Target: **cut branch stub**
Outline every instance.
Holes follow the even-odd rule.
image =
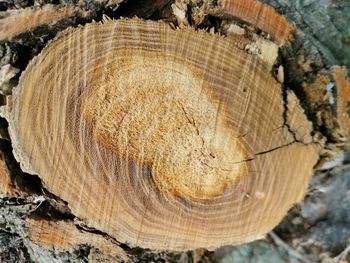
[[[319,150],[310,140],[311,128],[294,96],[288,96],[288,108],[284,103],[280,84],[273,78],[268,67],[258,58],[239,49],[226,38],[192,30],[174,30],[162,23],[137,20],[120,20],[101,24],[94,23],[78,29],[65,31],[32,61],[24,73],[5,112],[16,157],[25,171],[39,175],[47,189],[67,202],[73,214],[85,221],[87,225],[102,231],[129,245],[160,249],[188,249],[200,247],[213,248],[227,244],[238,244],[260,238],[280,221],[290,207],[302,198],[307,188]]]
[[[297,31],[296,30],[295,26],[287,22],[286,18],[280,14],[272,7],[262,3],[256,0],[220,0],[217,7],[210,12],[216,15],[227,15],[232,16],[250,24],[264,31],[272,36],[278,44],[283,44],[291,40],[293,32]]]
[[[69,5],[65,6],[57,6],[48,4],[43,7],[31,7],[23,9],[14,10],[10,10],[5,12],[0,12],[0,41],[13,41],[22,34],[27,34],[31,32],[40,27],[49,27],[53,26],[60,21],[64,21],[70,18],[74,19],[79,18],[87,18],[91,16],[91,12],[83,10],[78,7]]]

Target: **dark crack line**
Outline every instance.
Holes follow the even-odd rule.
[[[282,148],[287,147],[291,145],[297,143],[301,143],[299,142],[295,140],[296,141],[289,142],[291,143],[286,144],[276,147],[273,148],[268,150],[253,154],[256,156],[262,155],[268,153],[278,150]]]
[[[199,133],[199,130],[196,124],[194,117],[192,115],[192,121],[190,118],[184,107],[180,102],[179,105],[180,103],[180,107],[184,113],[185,116],[189,123],[195,127],[197,134],[197,135],[201,135]]]
[[[291,145],[296,143],[300,143],[301,142],[293,141],[292,142],[276,147],[273,148],[268,150],[256,153],[254,153],[254,156],[257,156],[265,154],[278,150],[282,148],[287,147]],[[251,158],[245,159],[238,162],[234,162],[233,164],[238,164],[246,162],[252,161],[256,158],[253,157]]]
[[[114,243],[120,247],[125,250],[131,250],[131,249],[127,244],[123,243],[122,243],[107,233],[93,227],[87,226],[80,218],[76,217],[75,216],[74,222],[75,220],[74,225],[80,230],[90,233],[102,236],[109,239]]]
[[[263,151],[256,153],[254,153],[254,156],[258,156],[273,152],[274,151],[281,149],[285,147],[287,147],[294,144],[300,144],[306,146],[313,144],[320,144],[316,142],[306,143],[304,143],[297,140],[295,140],[291,142],[280,146],[275,147],[271,149]],[[246,162],[252,161],[256,158],[253,157],[251,158],[245,159],[238,162],[234,162],[233,164],[238,164]]]
[[[247,158],[249,159],[240,160],[242,161],[231,163],[234,164],[239,164],[251,161],[255,159],[256,158]]]

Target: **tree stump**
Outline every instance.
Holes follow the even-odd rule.
[[[33,255],[43,255],[42,262],[50,260],[50,255],[38,250],[37,245],[47,251],[52,246],[70,253],[84,243],[97,248],[89,257],[91,262],[128,260],[130,248],[139,247],[146,249],[180,251],[202,248],[213,250],[224,245],[236,245],[262,238],[280,222],[292,206],[304,197],[316,166],[322,163],[326,139],[321,127],[335,127],[338,120],[344,123],[349,121],[346,111],[348,99],[342,100],[335,117],[324,118],[333,111],[321,96],[306,104],[311,108],[318,104],[323,119],[303,106],[298,97],[299,93],[289,89],[291,69],[297,62],[286,60],[285,52],[290,51],[298,30],[271,7],[256,1],[207,1],[201,6],[191,6],[190,16],[183,16],[182,1],[176,1],[171,7],[174,13],[172,20],[179,28],[165,21],[154,21],[131,18],[110,19],[106,15],[102,21],[63,30],[28,64],[0,113],[6,119],[14,156],[20,165],[23,177],[38,178],[42,192],[40,198],[22,200],[23,206],[47,204],[56,212],[49,216],[58,219],[57,224],[28,208],[26,218],[16,219],[14,225],[26,225],[29,230],[20,230],[32,240],[24,245],[34,250]],[[4,18],[0,24],[1,41],[22,40],[22,33],[47,24],[53,27],[67,17],[78,16],[89,19],[94,13],[75,7],[59,8],[51,6],[35,11],[38,18],[13,29],[11,16]],[[342,94],[349,94],[345,70],[334,69],[333,77]],[[2,183],[4,192],[23,194],[11,180],[11,176],[4,164]],[[212,30],[203,30],[213,16],[224,21]],[[297,77],[306,89],[318,81]],[[14,13],[19,20],[28,10]],[[168,5],[163,3],[153,5],[160,8]]]
[[[83,28],[64,32],[33,60],[23,74],[5,112],[16,157],[25,172],[38,175],[47,189],[67,202],[73,213],[88,225],[108,233],[123,243],[155,249],[183,250],[201,247],[212,248],[228,244],[238,244],[260,238],[274,227],[283,217],[292,204],[299,201],[305,192],[321,149],[311,140],[311,127],[295,97],[289,94],[284,102],[281,86],[272,76],[269,68],[259,59],[241,50],[224,38],[190,30],[177,31],[162,23],[137,20],[121,20],[87,25]]]

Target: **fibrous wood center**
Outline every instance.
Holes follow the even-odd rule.
[[[96,78],[88,92],[82,96],[81,112],[93,131],[93,138],[101,145],[111,150],[120,157],[138,164],[147,166],[157,187],[168,196],[178,196],[191,199],[211,199],[223,193],[227,187],[236,184],[239,178],[246,173],[246,164],[240,160],[245,159],[245,151],[236,129],[229,127],[220,109],[220,104],[209,96],[207,84],[195,68],[178,59],[145,52],[140,52],[139,56],[134,56],[129,59],[125,59],[115,67],[106,69],[105,74]]]

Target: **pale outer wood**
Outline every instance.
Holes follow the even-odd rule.
[[[272,36],[278,43],[282,45],[288,42],[292,39],[292,34],[296,31],[296,27],[288,22],[284,16],[280,14],[272,7],[255,0],[220,0],[218,3],[218,10],[214,13],[220,15],[230,15],[243,21],[247,22],[252,25],[264,31]]]
[[[53,25],[61,20],[67,19],[71,17],[86,17],[92,12],[86,11],[75,6],[64,6],[46,5],[43,7],[30,7],[23,9],[19,9],[11,10],[0,12],[0,41],[10,41],[20,35],[20,34],[30,32],[36,28],[45,25]]]
[[[191,30],[175,31],[161,23],[136,20],[121,20],[102,24],[91,24],[76,30],[69,30],[62,34],[45,49],[42,54],[33,60],[23,75],[10,103],[1,113],[9,120],[9,129],[14,148],[14,153],[24,171],[39,175],[47,189],[67,202],[73,214],[84,220],[86,224],[109,234],[122,243],[156,249],[173,249],[178,250],[202,247],[212,249],[222,245],[244,243],[260,238],[278,224],[291,206],[303,198],[321,149],[310,140],[311,126],[303,116],[299,103],[292,96],[287,121],[295,135],[288,130],[283,119],[284,108],[280,84],[270,75],[268,68],[261,60],[238,49],[228,39]],[[238,136],[246,149],[248,173],[240,180],[239,184],[228,189],[222,196],[206,201],[199,201],[165,198],[144,173],[136,172],[142,168],[117,158],[109,151],[98,146],[89,133],[89,127],[83,119],[69,115],[77,112],[76,104],[81,98],[80,94],[102,76],[105,70],[127,54],[127,59],[133,59],[132,54],[122,52],[125,47],[144,50],[153,54],[161,49],[160,59],[177,59],[186,65],[191,65],[204,74],[214,101],[223,103],[221,112],[239,132]]]

